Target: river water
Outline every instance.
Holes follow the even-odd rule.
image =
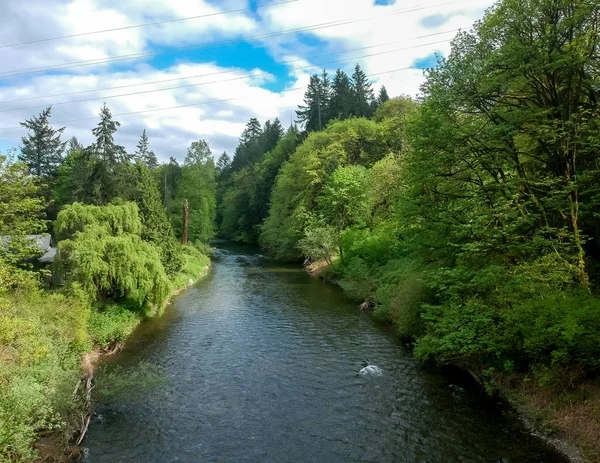
[[[565,462],[563,458],[528,433],[510,409],[489,399],[461,375],[438,372],[417,363],[389,330],[377,324],[334,286],[321,283],[296,266],[286,266],[267,259],[247,248],[228,246],[217,251],[211,274],[177,298],[163,317],[144,322],[129,339],[125,351],[107,360],[106,369],[116,365],[125,370],[144,360],[161,366],[168,377],[167,384],[143,396],[98,406],[84,443],[87,461],[94,463],[139,462],[286,462]],[[358,372],[367,365],[378,365],[383,375],[362,375]]]

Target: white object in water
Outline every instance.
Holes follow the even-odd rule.
[[[369,365],[359,370],[359,374],[363,376],[367,375],[382,376],[383,374],[382,370],[377,366],[373,365]]]

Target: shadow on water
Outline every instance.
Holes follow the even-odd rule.
[[[107,369],[115,365],[127,369],[144,360],[161,366],[170,378],[165,387],[147,394],[143,400],[122,400],[117,404],[99,406],[85,442],[88,462],[189,462],[212,461],[245,462],[523,462],[565,462],[564,458],[527,432],[511,410],[480,393],[462,374],[441,374],[417,363],[389,330],[380,326],[344,296],[339,288],[319,282],[296,265],[281,265],[261,255],[258,249],[224,244],[216,253],[212,273],[178,298],[162,318],[147,321],[131,336],[123,353],[105,361]],[[383,375],[358,373],[368,365],[378,365]]]

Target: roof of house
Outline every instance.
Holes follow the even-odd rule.
[[[56,256],[57,248],[51,246],[51,237],[48,233],[43,235],[26,235],[25,238],[32,241],[32,245],[36,247],[41,251],[45,253],[38,259],[40,263],[52,263]],[[12,237],[10,236],[0,236],[0,247],[10,241]]]

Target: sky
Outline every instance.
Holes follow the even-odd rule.
[[[25,130],[18,124],[52,105],[51,124],[56,128],[65,127],[64,140],[75,136],[86,146],[93,142],[92,129],[98,122],[99,110],[105,102],[121,125],[114,139],[133,153],[142,131],[146,128],[151,148],[163,162],[172,157],[182,162],[191,141],[206,140],[216,158],[224,151],[232,154],[246,122],[254,116],[262,123],[278,116],[284,126],[290,126],[311,75],[325,69],[332,75],[338,67],[350,74],[357,63],[364,69],[377,93],[384,84],[390,96],[417,95],[424,78],[423,70],[436,64],[436,55],[448,56],[451,40],[459,30],[469,30],[494,1],[488,0],[67,0],[0,1],[0,153],[18,147]]]

